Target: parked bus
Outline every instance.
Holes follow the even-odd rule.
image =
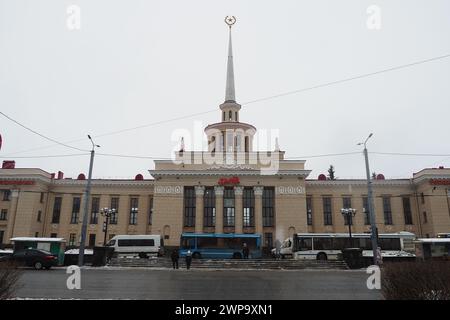
[[[438,233],[437,236],[437,238],[450,238],[450,233]]]
[[[249,258],[262,258],[261,235],[259,234],[236,234],[232,233],[226,234],[200,233],[182,233],[180,241],[180,256],[184,257],[189,249],[191,251],[193,258],[199,259],[200,258],[225,259],[233,258],[238,259],[242,258],[242,250],[244,243],[247,245],[250,251]]]
[[[163,238],[159,235],[116,235],[105,245],[114,248],[114,254],[138,254],[142,258],[148,257],[148,255],[153,255],[162,256],[164,253],[164,245]]]
[[[299,259],[336,260],[341,253],[343,249],[352,247],[363,249],[363,257],[373,257],[371,235],[367,233],[357,233],[352,235],[352,243],[350,244],[349,233],[300,233],[294,234],[293,238],[286,239],[281,247],[280,254],[282,258],[289,256],[295,259]],[[413,242],[415,238],[415,234],[408,232],[397,232],[399,233],[380,234],[378,238],[378,244],[381,249],[382,258],[397,258],[404,257],[413,258],[415,250]]]
[[[436,260],[450,260],[450,237],[439,237],[439,233],[437,238],[423,238],[415,240],[416,250],[416,256],[422,259],[429,260],[427,259]]]

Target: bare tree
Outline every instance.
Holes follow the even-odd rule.
[[[15,264],[8,262],[0,262],[0,300],[8,299],[13,297],[18,287],[18,282],[21,276],[22,272],[17,268]]]

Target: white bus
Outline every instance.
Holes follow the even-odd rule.
[[[436,260],[450,260],[450,236],[443,237],[438,234],[438,238],[420,238],[415,241],[416,247],[416,256],[422,259],[429,260],[427,259]]]
[[[352,234],[352,245],[350,245],[349,233],[299,233],[290,238],[286,239],[281,246],[280,254],[282,258],[289,257],[296,259],[336,260],[344,248],[354,247],[363,249],[363,257],[373,257],[371,235],[367,233],[360,233]],[[378,242],[383,258],[399,258],[404,257],[411,258],[415,257],[414,234],[409,232],[397,232],[399,233],[379,234]]]
[[[163,238],[159,235],[116,235],[105,245],[114,248],[114,255],[137,254],[141,258],[145,258],[151,255],[162,256],[164,253],[164,245]]]

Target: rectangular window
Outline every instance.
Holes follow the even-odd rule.
[[[184,226],[187,227],[193,227],[195,226],[196,204],[196,199],[195,188],[193,187],[184,187]]]
[[[5,231],[4,230],[0,230],[0,244],[3,244],[4,235]]]
[[[149,215],[148,224],[151,225],[152,225],[153,209],[153,197],[150,197],[149,202]]]
[[[35,232],[35,236],[36,238],[39,237],[39,232]]]
[[[37,222],[41,222],[42,212],[41,210],[38,210],[37,217]]]
[[[344,197],[342,198],[343,202],[343,208],[352,208],[351,199],[350,197]],[[348,215],[344,215],[344,223],[345,225],[349,225],[349,219],[352,222],[353,222],[352,219],[353,218]],[[350,223],[352,224],[354,223]]]
[[[306,200],[307,218],[307,225],[313,225],[312,207],[312,197],[307,197]]]
[[[40,203],[43,203],[44,201],[44,192],[41,192],[40,195]]]
[[[366,225],[370,225],[370,213],[369,208],[368,197],[363,197],[363,205],[364,223]]]
[[[224,227],[234,227],[235,225],[235,197],[234,188],[232,187],[226,187],[224,190],[224,204],[223,202],[224,208],[223,210],[224,214],[223,219],[223,223]],[[244,205],[244,211],[245,209],[245,203]],[[244,216],[244,220],[245,222],[245,218]]]
[[[7,220],[7,209],[1,209],[0,214],[0,221],[4,221]]]
[[[3,190],[2,195],[3,193],[2,198],[2,200],[5,201],[10,201],[11,197],[11,191],[9,190]]]
[[[271,233],[264,233],[264,238],[265,246],[268,248],[273,248],[273,234]]]
[[[390,197],[383,197],[383,208],[385,225],[391,225],[393,224],[392,217],[391,205],[391,201]]]
[[[425,204],[425,196],[423,192],[420,194],[421,198],[421,204]]]
[[[88,246],[90,247],[94,247],[96,243],[96,234],[91,234],[89,235],[89,239]]]
[[[69,246],[75,246],[76,244],[76,234],[74,233],[70,233],[69,238]]]
[[[74,197],[73,200],[72,212],[70,224],[76,224],[78,223],[80,208],[81,198],[79,197]]]
[[[331,197],[324,197],[323,200],[323,209],[324,221],[324,225],[332,225],[332,206]]]
[[[215,192],[213,187],[206,187],[204,193],[204,227],[214,227],[215,225],[215,219],[216,215],[215,208]]]
[[[132,198],[130,198],[130,209],[129,224],[132,225],[137,225],[138,212],[139,208],[138,198],[134,197]]]
[[[99,204],[100,202],[100,198],[98,197],[93,197],[91,201],[91,215],[90,224],[96,224],[98,223],[98,219],[100,208]]]
[[[57,233],[51,233],[50,236],[52,238],[57,238]]]
[[[247,187],[243,189],[243,227],[254,227],[255,225],[255,202],[254,191],[252,187],[248,188]]]
[[[60,218],[62,201],[62,197],[55,197],[53,210],[52,219],[52,223],[57,224],[60,222]]]
[[[404,216],[406,226],[407,225],[411,225],[413,224],[412,217],[411,206],[409,197],[402,197]]]
[[[111,200],[111,204],[110,208],[115,210],[111,213],[109,220],[110,225],[111,224],[117,224],[118,222],[118,217],[119,201],[119,197],[112,197]]]
[[[263,227],[273,227],[274,225],[275,209],[275,191],[274,187],[264,187],[263,191],[262,200]]]
[[[423,222],[425,223],[429,222],[427,220],[427,212],[425,211],[423,211]]]

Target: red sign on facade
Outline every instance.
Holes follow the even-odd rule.
[[[0,185],[34,185],[35,182],[31,180],[0,180]]]
[[[218,182],[219,185],[233,185],[241,183],[239,177],[232,177],[230,178],[220,178]]]
[[[431,179],[430,182],[431,185],[450,185],[450,179]]]

